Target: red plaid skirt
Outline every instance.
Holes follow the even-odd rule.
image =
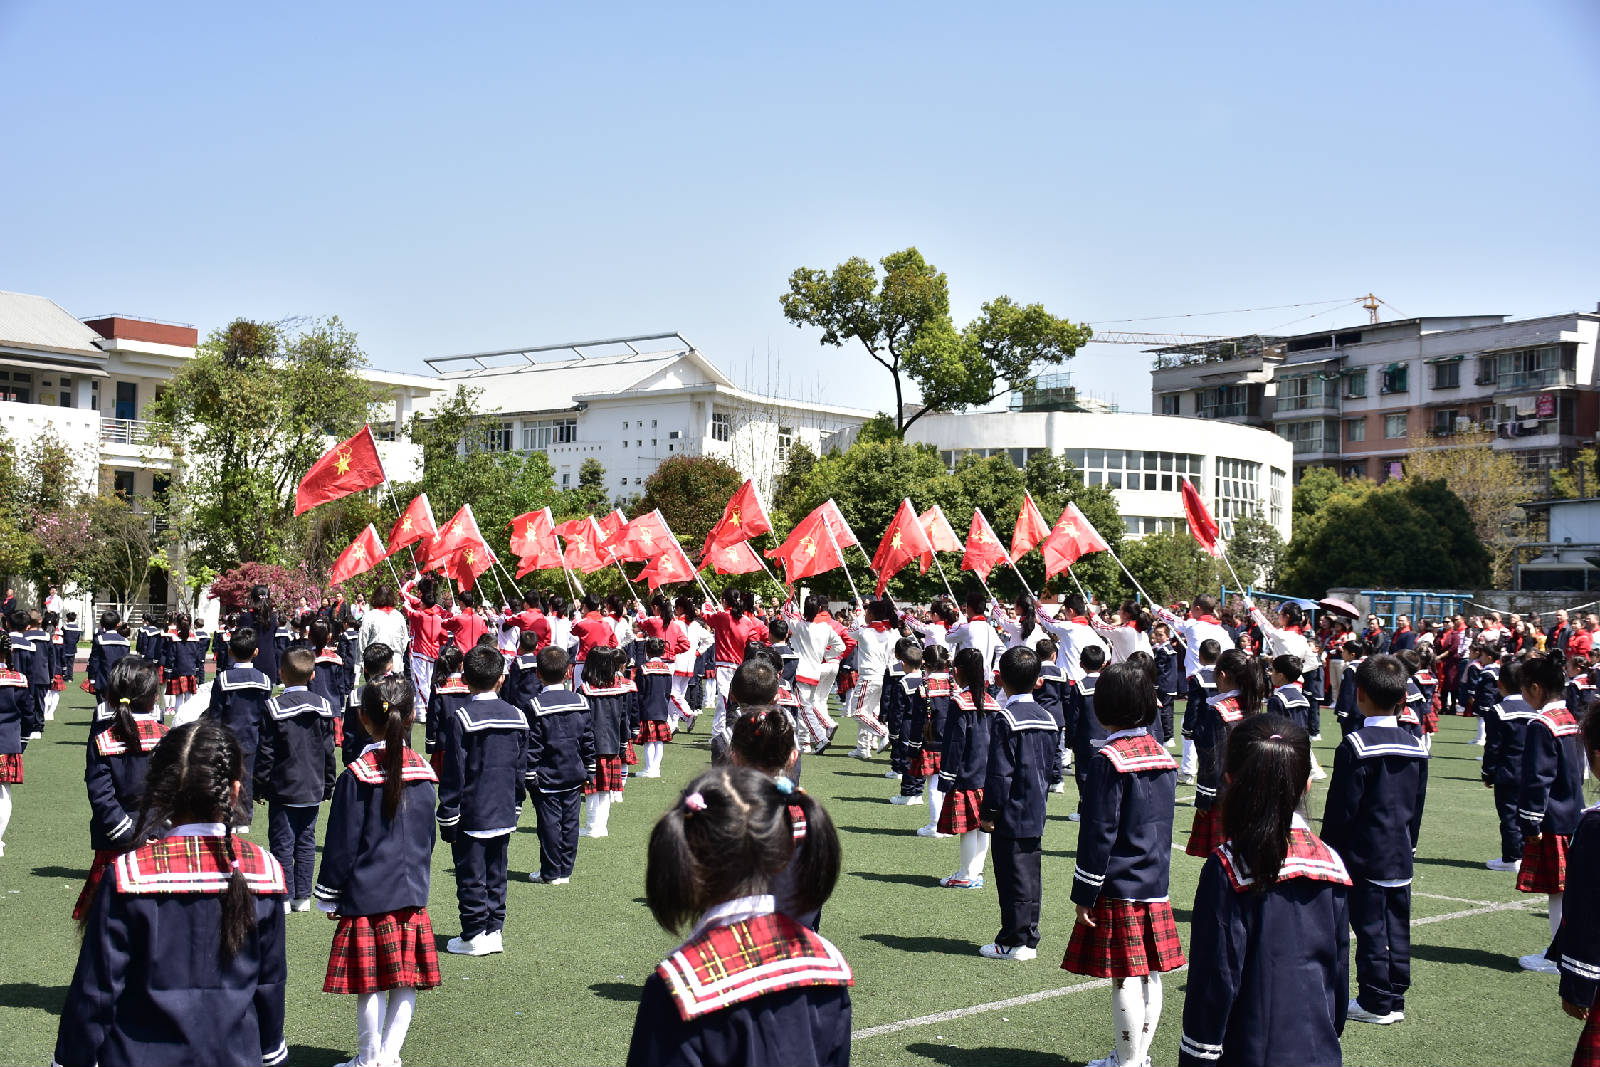
[[[961,834],[978,829],[983,790],[955,789],[945,795],[937,827],[938,833]]]
[[[61,674],[55,674],[52,679],[50,689],[55,692],[61,692],[65,690],[66,686],[65,680]]]
[[[193,695],[197,690],[197,679],[193,676],[180,676],[167,679],[165,693],[169,696],[178,696]]]
[[[614,792],[623,790],[624,782],[622,757],[618,755],[603,755],[597,757],[595,774],[592,780],[585,783],[583,791],[585,795],[592,795],[599,792]]]
[[[1439,712],[1431,709],[1426,712],[1422,718],[1422,727],[1425,733],[1432,734],[1438,732]]]
[[[1214,850],[1226,841],[1221,807],[1214,805],[1211,809],[1196,810],[1185,851],[1187,855],[1202,858],[1209,857]]]
[[[334,938],[323,988],[325,992],[365,994],[401,987],[429,989],[441,983],[435,939],[429,916],[425,908],[415,908],[369,916],[340,917]]]
[[[1600,1011],[1592,1008],[1585,1021],[1572,1061],[1573,1067],[1600,1067]]]
[[[643,720],[641,724],[635,741],[640,744],[655,742],[669,742],[672,737],[671,725],[667,721],[649,720]]]
[[[1078,922],[1074,926],[1061,967],[1071,972],[1102,978],[1128,978],[1173,970],[1185,964],[1174,916],[1169,901],[1143,902],[1102,898],[1092,909],[1093,927]]]
[[[86,677],[80,684],[80,688],[86,693],[91,694],[95,694],[95,689],[90,679]]]
[[[23,753],[14,754],[0,754],[0,785],[22,784],[24,780]]]
[[[915,777],[930,777],[938,774],[941,766],[941,754],[937,751],[930,751],[925,748],[915,755],[909,762],[910,773]]]
[[[1516,886],[1519,892],[1546,894],[1564,892],[1567,864],[1567,853],[1571,838],[1562,835],[1544,834],[1537,839],[1526,840]]]
[[[106,870],[115,863],[121,853],[114,850],[96,850],[91,868],[72,912],[72,920],[81,922],[86,916],[92,904],[94,895]]]
[[[622,754],[623,763],[630,766],[636,765],[639,761],[634,749],[632,739],[629,739],[624,742],[624,750]]]

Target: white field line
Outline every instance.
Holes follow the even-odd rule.
[[[1106,988],[1111,985],[1110,979],[1097,979],[978,1005],[944,1011],[853,1031],[852,1040],[860,1040],[898,1032],[912,1028],[945,1022],[969,1016],[1013,1008],[1083,992]],[[1469,909],[1411,920],[1412,927],[1504,911],[1522,910],[1537,902],[1531,899],[1497,903],[1470,901],[1430,894],[1414,894],[1435,899],[1452,900],[1480,905]],[[1176,974],[1188,968],[1184,967],[1170,973]]]

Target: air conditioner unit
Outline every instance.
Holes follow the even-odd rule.
[[[1456,433],[1461,434],[1469,433],[1473,431],[1474,427],[1471,419],[1457,416],[1454,421],[1454,429]]]

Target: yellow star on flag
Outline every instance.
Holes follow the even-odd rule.
[[[401,527],[402,531],[409,532],[413,529],[413,521],[410,515],[408,514],[403,517]]]
[[[1076,538],[1078,532],[1074,524],[1070,520],[1062,524],[1062,530],[1070,537]]]
[[[365,561],[367,554],[364,545],[358,543],[353,546],[351,559],[356,562],[361,562]]]
[[[736,508],[731,512],[730,519],[731,523],[737,527],[742,528],[742,523],[740,511]]]
[[[464,551],[464,561],[470,566],[475,563],[475,553],[473,548],[469,547]]]
[[[529,521],[525,526],[524,535],[525,538],[531,538],[534,536],[535,528],[533,522]]]
[[[653,534],[649,528],[645,528],[640,531],[640,539],[646,548],[653,546]]]
[[[808,535],[802,538],[801,546],[809,557],[815,557],[817,549],[815,540],[812,536]]]
[[[895,530],[891,543],[891,548],[898,550],[902,544],[902,536],[900,530]]]
[[[347,473],[351,464],[351,454],[349,450],[341,448],[338,452],[338,457],[336,461],[336,467],[337,473],[342,474]]]
[[[976,541],[981,544],[988,542],[989,538],[986,530],[980,528],[976,536]]]

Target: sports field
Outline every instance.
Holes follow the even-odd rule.
[[[936,884],[956,866],[957,842],[915,837],[927,808],[891,806],[885,759],[867,765],[846,755],[854,724],[845,721],[835,750],[805,761],[801,784],[826,803],[843,836],[845,873],[823,915],[822,932],[840,946],[856,970],[854,1060],[864,1064],[1080,1064],[1110,1051],[1109,995],[1102,984],[1058,969],[1073,915],[1068,897],[1076,838],[1073,792],[1053,797],[1045,844],[1045,899],[1039,960],[1024,963],[985,961],[975,953],[999,928],[995,889],[947,891]],[[607,839],[581,842],[575,878],[569,886],[534,886],[524,880],[538,853],[529,815],[512,845],[505,955],[480,958],[440,955],[445,985],[422,995],[404,1054],[407,1064],[597,1064],[621,1062],[627,1049],[638,987],[676,940],[655,925],[643,903],[644,845],[653,819],[708,758],[701,731],[669,746],[661,780],[631,780]],[[1561,1014],[1554,977],[1520,972],[1516,956],[1543,948],[1549,936],[1543,900],[1517,894],[1512,877],[1482,867],[1498,848],[1490,795],[1478,782],[1473,720],[1451,717],[1441,723],[1414,886],[1413,982],[1404,1023],[1385,1028],[1351,1023],[1344,1036],[1347,1064],[1566,1064],[1581,1025]],[[0,873],[0,1064],[48,1063],[79,943],[69,914],[90,860],[82,770],[89,698],[73,687],[44,740],[30,745]],[[354,1053],[354,999],[320,992],[333,925],[315,912],[289,916],[288,1038],[291,1064],[333,1064]],[[1185,944],[1200,861],[1182,854],[1192,790],[1180,787],[1171,893]],[[1184,980],[1182,973],[1168,977],[1165,1011],[1152,1053],[1156,1064],[1177,1062]],[[430,909],[440,941],[457,932],[448,848],[437,848]],[[1329,766],[1337,730],[1327,715],[1320,757]],[[265,844],[265,809],[258,810],[254,839]],[[1312,794],[1314,826],[1323,800]]]

